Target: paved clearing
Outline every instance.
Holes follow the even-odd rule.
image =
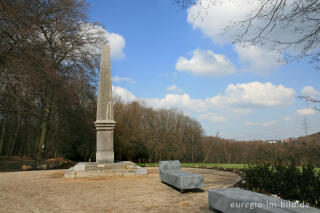
[[[52,213],[59,212],[143,212],[209,212],[208,205],[208,189],[217,188],[228,187],[239,181],[240,177],[234,173],[208,169],[184,168],[182,170],[204,175],[204,187],[200,190],[189,190],[182,194],[177,190],[165,184],[161,183],[158,172],[158,168],[148,167],[148,176],[105,177],[74,179],[67,179],[63,178],[63,170],[24,171],[20,172],[4,172],[0,173],[0,212],[48,212]]]

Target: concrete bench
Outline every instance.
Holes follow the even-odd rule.
[[[320,209],[313,208],[301,203],[296,203],[281,199],[276,198],[262,194],[234,187],[235,188],[228,188],[212,189],[208,191],[208,201],[210,209],[220,212],[225,213],[247,213],[251,212],[260,213],[320,213]]]
[[[181,171],[181,165],[179,161],[177,160],[173,160],[169,161],[160,161],[159,164],[159,169],[160,177],[161,181],[170,185],[173,186],[178,189],[182,192],[187,189],[192,189],[199,188],[203,187],[203,177],[202,175]]]

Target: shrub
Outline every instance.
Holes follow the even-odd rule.
[[[320,176],[319,172],[317,173],[314,167],[310,165],[304,166],[300,169],[296,166],[295,161],[292,161],[286,165],[282,165],[279,161],[271,165],[268,162],[258,161],[257,164],[252,164],[248,166],[248,168],[243,170],[244,174],[244,187],[251,190],[263,193],[275,194],[279,196],[284,199],[296,201],[297,200],[304,202],[316,207],[320,208]]]

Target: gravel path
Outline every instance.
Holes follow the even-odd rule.
[[[105,177],[74,179],[67,179],[63,178],[63,174],[64,170],[54,170],[11,172],[4,172],[0,173],[0,212],[39,212],[44,213],[48,212],[53,213],[68,212],[72,213],[79,212],[166,212],[209,212],[208,207],[208,189],[217,188],[229,187],[240,180],[239,176],[233,173],[209,169],[183,168],[183,170],[204,175],[204,187],[200,190],[189,190],[182,194],[177,190],[165,184],[161,184],[158,172],[158,168],[148,167],[148,176]]]

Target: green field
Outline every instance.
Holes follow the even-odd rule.
[[[238,169],[242,169],[246,167],[247,164],[232,164],[214,163],[181,163],[181,166],[184,167],[208,167],[225,168]],[[137,165],[144,167],[158,167],[158,163],[137,163]]]
[[[237,169],[243,169],[248,168],[248,164],[233,164],[215,163],[181,163],[181,166],[184,167],[211,167],[220,168]],[[144,167],[158,167],[158,163],[137,163],[137,165]],[[320,168],[316,168],[316,171],[319,172],[320,172]],[[300,166],[297,167],[302,171],[302,167]]]

